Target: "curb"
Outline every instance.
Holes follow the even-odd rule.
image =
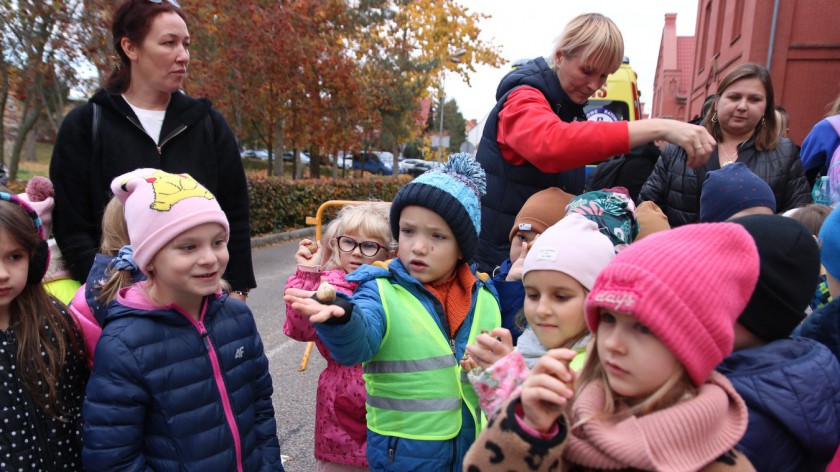
[[[311,227],[307,228],[303,228],[281,233],[270,234],[265,236],[256,237],[251,239],[251,248],[253,249],[291,240],[296,239],[301,239],[307,237],[311,237],[315,235],[315,227]]]

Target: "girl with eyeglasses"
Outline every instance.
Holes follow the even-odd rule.
[[[249,202],[246,178],[236,139],[226,121],[206,98],[196,99],[187,95],[183,89],[190,59],[191,38],[185,14],[176,0],[124,0],[114,13],[112,25],[113,70],[104,85],[87,103],[71,111],[62,122],[51,159],[50,177],[55,187],[54,234],[73,278],[81,283],[86,280],[102,239],[101,224],[103,211],[110,200],[110,183],[113,178],[136,169],[153,167],[175,174],[189,174],[216,196],[230,223],[230,263],[224,277],[231,285],[231,296],[244,300],[249,289],[256,286],[250,251]]]
[[[365,389],[361,365],[345,366],[335,361],[326,346],[319,338],[308,317],[298,313],[287,301],[284,334],[298,341],[314,341],[320,352],[327,362],[327,366],[320,376],[317,391],[315,431],[315,454],[318,471],[354,471],[369,470],[366,455]],[[310,295],[314,294],[323,279],[341,292],[352,295],[358,284],[346,280],[345,275],[354,271],[364,264],[374,264],[393,257],[395,243],[391,233],[387,204],[373,203],[345,206],[327,228],[321,242],[304,239],[300,241],[295,257],[298,269],[288,280],[285,287],[308,290]]]

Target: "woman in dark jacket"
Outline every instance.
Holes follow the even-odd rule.
[[[135,169],[153,167],[169,172],[189,174],[215,195],[230,221],[230,264],[225,276],[232,288],[232,296],[244,300],[247,291],[255,286],[250,247],[249,204],[247,184],[235,137],[224,118],[212,107],[209,100],[191,98],[181,91],[189,60],[190,39],[184,14],[173,0],[158,1],[126,1],[116,10],[112,27],[113,44],[120,61],[106,84],[88,103],[71,111],[61,125],[51,161],[50,176],[55,188],[54,234],[75,280],[85,281],[100,243],[102,214],[110,198],[110,182],[115,177]]]
[[[608,76],[619,68],[624,54],[624,40],[617,27],[609,18],[596,13],[578,15],[567,24],[548,59],[537,58],[512,71],[501,80],[496,93],[497,102],[487,118],[476,158],[487,174],[487,192],[481,199],[481,232],[476,262],[480,271],[489,273],[509,256],[509,233],[517,214],[531,195],[550,187],[556,187],[576,196],[584,191],[584,165],[628,152],[632,148],[657,139],[665,140],[688,149],[689,165],[696,166],[707,161],[714,146],[714,138],[701,127],[673,120],[658,119],[611,122],[587,121],[583,108],[589,98],[605,84]]]
[[[777,205],[776,212],[781,212],[810,203],[812,199],[796,147],[788,138],[777,137],[773,86],[769,73],[764,67],[751,62],[732,69],[719,83],[716,99],[706,115],[705,126],[718,142],[717,147],[706,164],[697,168],[689,168],[684,150],[671,144],[664,150],[651,175],[640,191],[639,201],[651,200],[660,206],[667,216],[672,227],[698,222],[699,216],[699,205],[701,189],[707,173],[734,162],[742,162],[769,185],[774,193]]]

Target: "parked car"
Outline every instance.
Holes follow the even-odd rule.
[[[418,176],[429,170],[434,169],[442,165],[439,161],[429,161],[416,159],[412,159],[415,161],[419,161],[414,164],[411,168],[407,169],[406,173],[414,177]]]
[[[267,150],[263,149],[253,150],[255,149],[246,149],[241,152],[241,158],[250,158],[262,160],[268,160],[269,154]]]
[[[385,162],[379,158],[376,154],[363,152],[353,156],[353,161],[352,165],[353,169],[360,169],[372,173],[380,175],[392,175],[393,171],[390,163]]]
[[[304,152],[300,152],[300,163],[303,165],[310,165],[310,158],[308,154]],[[282,158],[284,161],[291,162],[294,160],[294,153],[291,151],[286,151],[282,153]]]
[[[424,165],[425,161],[422,159],[409,158],[399,161],[399,173],[409,173],[415,166],[420,165]]]

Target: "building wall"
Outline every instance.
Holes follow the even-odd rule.
[[[684,121],[688,120],[687,98],[691,83],[691,75],[690,70],[693,64],[693,51],[694,37],[678,37],[676,33],[676,14],[670,13],[665,15],[665,23],[663,30],[656,72],[654,78],[653,103],[651,109],[652,116],[656,117],[668,115]]]
[[[770,70],[774,86],[776,103],[787,108],[791,116],[789,137],[800,144],[812,126],[824,116],[827,106],[840,92],[840,3],[836,0],[778,0],[778,11],[775,33],[773,29],[773,11],[776,0],[699,0],[696,28],[695,59],[688,107],[690,117],[698,114],[706,96],[717,91],[716,84],[733,67],[746,62],[754,62],[767,66],[769,53]]]

